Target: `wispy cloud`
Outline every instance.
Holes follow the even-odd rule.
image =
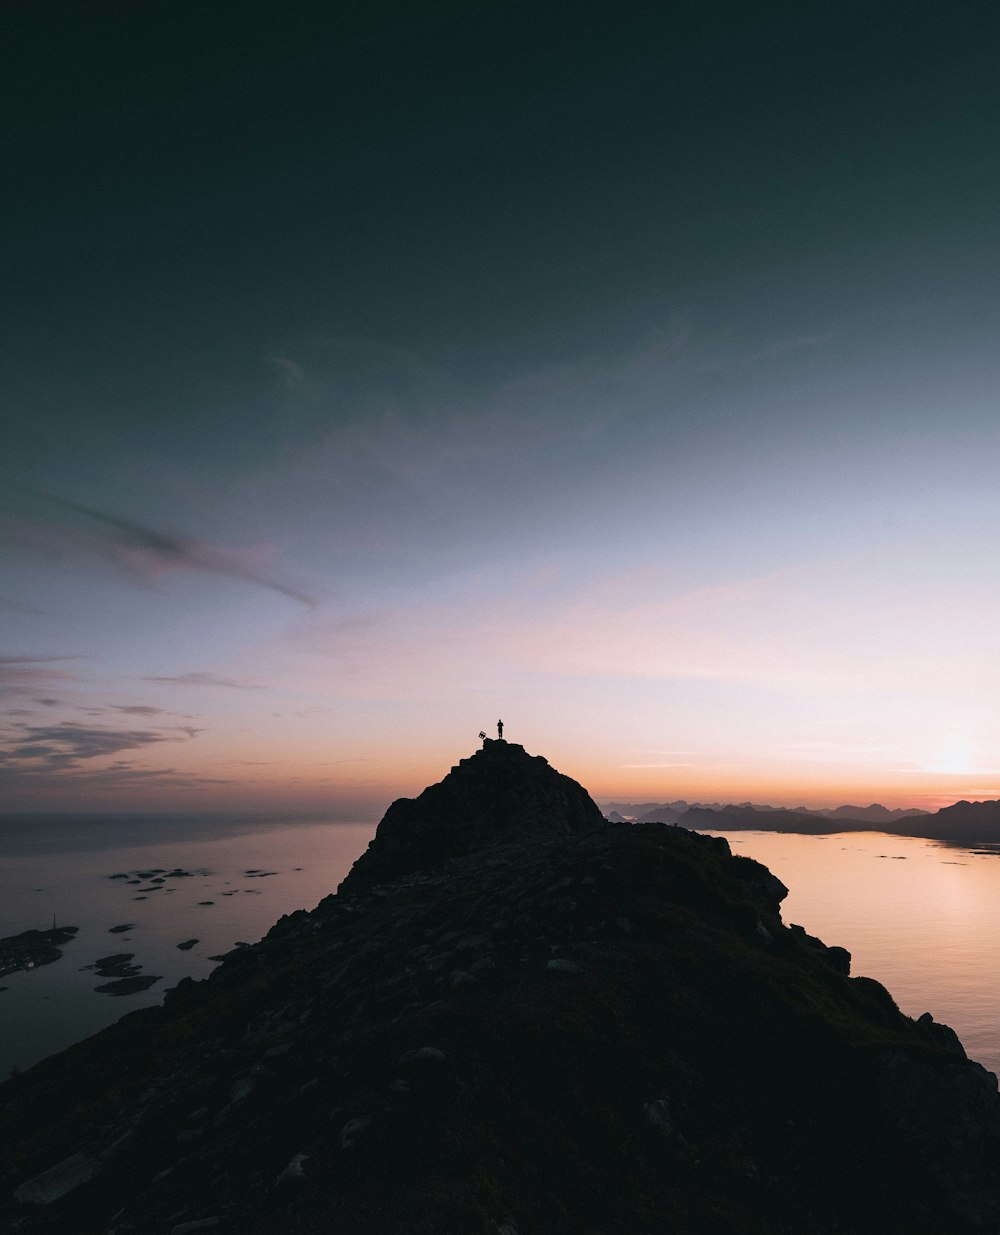
[[[176,675],[150,675],[143,679],[160,685],[200,687],[204,686],[243,690],[263,690],[263,685],[242,679],[237,679],[225,677],[207,672],[189,672]]]
[[[168,790],[187,789],[202,790],[209,786],[230,785],[234,783],[230,778],[204,776],[196,772],[185,771],[172,767],[141,767],[124,760],[116,760],[107,766],[77,766],[56,769],[24,765],[16,766],[0,761],[0,791],[10,795],[36,794],[41,787],[47,795],[57,783],[64,792],[73,795],[83,790],[94,791],[125,789],[135,786]]]
[[[254,584],[279,593],[310,607],[318,603],[317,597],[288,579],[273,564],[274,550],[267,546],[229,546],[216,544],[191,536],[163,531],[112,512],[46,494],[32,495],[47,517],[29,523],[8,520],[8,537],[31,547],[65,557],[99,559],[141,582],[153,583],[168,572],[195,571]]]
[[[46,656],[0,656],[0,689],[18,693],[26,693],[52,682],[78,681],[77,675],[57,666],[63,662],[83,659],[82,657],[66,655]]]
[[[81,659],[78,655],[54,655],[44,656],[10,655],[8,656],[0,656],[0,668],[9,666],[45,664],[56,662]]]
[[[64,722],[51,726],[18,724],[5,749],[0,750],[0,764],[12,765],[24,770],[34,767],[46,771],[56,771],[76,767],[81,761],[110,756],[122,751],[141,749],[161,742],[182,740],[177,733],[138,729],[113,729],[81,725],[74,722]],[[191,738],[195,734],[186,729],[186,737]]]
[[[165,709],[149,705],[111,705],[112,709],[123,713],[132,715],[151,716],[165,714]]]

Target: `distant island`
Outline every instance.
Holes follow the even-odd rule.
[[[659,822],[697,830],[762,830],[816,835],[856,831],[877,831],[892,835],[930,839],[968,847],[1000,844],[1000,799],[972,802],[962,800],[935,812],[924,811],[917,808],[889,809],[879,804],[864,806],[845,805],[830,809],[785,808],[749,803],[723,805],[719,803],[703,804],[679,800],[665,803],[640,803],[608,802],[601,808],[609,822]]]

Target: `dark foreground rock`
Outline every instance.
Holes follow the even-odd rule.
[[[71,1235],[213,1229],[245,1235],[538,1235],[861,1235],[996,1232],[1000,1223],[1000,1105],[993,1076],[967,1059],[956,1037],[929,1018],[907,1019],[878,982],[848,976],[847,954],[781,922],[782,884],[755,862],[731,855],[725,841],[665,826],[600,824],[591,830],[522,832],[386,882],[356,878],[313,910],[284,917],[259,944],[232,952],[206,982],[181,982],[162,1008],[144,1010],[0,1087],[0,1230]]]

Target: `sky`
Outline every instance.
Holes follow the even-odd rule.
[[[531,3],[349,4],[252,0],[9,1],[0,8],[0,244],[0,811],[310,811],[366,820],[439,778],[503,717],[506,734],[607,800],[722,800],[817,806],[868,801],[933,808],[959,798],[1000,797],[999,346],[1000,8],[990,2]]]

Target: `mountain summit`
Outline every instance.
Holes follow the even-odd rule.
[[[359,858],[340,887],[351,892],[420,870],[434,869],[447,861],[501,842],[535,837],[583,834],[605,825],[603,814],[580,783],[554,770],[543,757],[529,755],[520,744],[486,738],[481,750],[459,762],[442,781],[427,788],[415,799],[401,798],[390,804],[367,851]]]

